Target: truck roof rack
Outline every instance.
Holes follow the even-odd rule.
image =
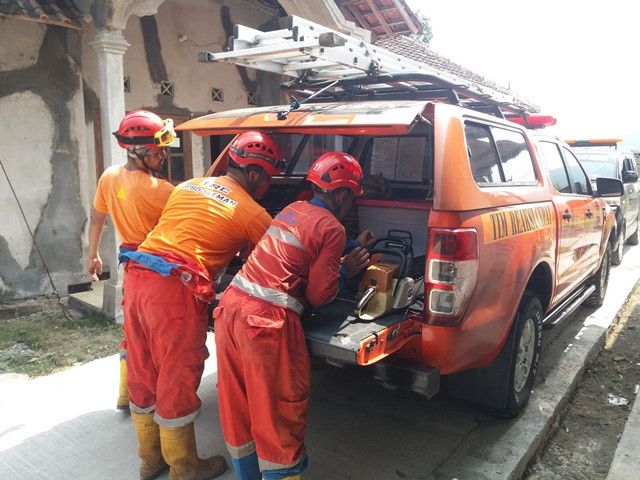
[[[517,97],[397,54],[296,16],[288,16],[286,29],[264,32],[241,25],[234,26],[233,36],[229,39],[226,51],[218,53],[203,51],[197,53],[198,62],[225,62],[292,77],[293,80],[280,84],[282,88],[306,99],[314,96],[314,101],[332,101],[350,99],[371,100],[432,99],[466,107],[505,118],[514,117],[526,118],[529,114],[539,112],[539,108]]]

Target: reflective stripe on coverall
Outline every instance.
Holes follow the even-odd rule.
[[[310,389],[310,362],[300,321],[300,307],[324,304],[334,298],[338,290],[340,260],[346,241],[344,229],[333,214],[325,208],[308,202],[296,202],[283,210],[274,220],[231,285],[225,291],[217,308],[214,312],[216,349],[218,364],[218,396],[222,430],[232,457],[242,460],[256,452],[262,475],[266,480],[300,474],[307,466],[304,444]]]

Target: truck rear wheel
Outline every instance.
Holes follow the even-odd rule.
[[[612,265],[620,265],[623,257],[625,243],[625,239],[626,231],[624,225],[623,225],[617,239],[616,247],[612,254],[611,261]]]
[[[506,407],[498,413],[508,417],[513,417],[519,414],[529,399],[537,371],[540,355],[542,340],[542,326],[543,312],[541,302],[534,292],[526,289],[520,302],[507,345],[513,338],[515,347],[513,352],[509,374]]]
[[[604,255],[599,269],[591,281],[596,288],[595,290],[586,301],[587,306],[599,307],[603,304],[608,282],[610,270],[611,251],[611,247],[609,243],[607,244]]]

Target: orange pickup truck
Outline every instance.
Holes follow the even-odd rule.
[[[558,139],[528,129],[504,119],[452,105],[419,100],[325,103],[308,103],[282,116],[285,106],[263,107],[218,113],[194,119],[178,127],[203,135],[231,134],[257,128],[268,132],[277,142],[290,163],[284,175],[275,178],[263,204],[273,215],[298,196],[307,187],[305,177],[310,163],[327,149],[347,151],[359,160],[365,173],[365,192],[344,224],[350,236],[368,227],[379,237],[371,253],[378,262],[371,264],[361,278],[329,304],[310,312],[303,321],[310,354],[340,366],[357,366],[387,386],[407,388],[430,397],[438,391],[443,377],[451,394],[485,405],[504,415],[517,415],[529,398],[540,356],[542,329],[560,322],[585,301],[596,306],[603,303],[609,272],[614,214],[602,197],[621,195],[623,186],[619,180],[598,178],[597,193],[569,147]],[[225,167],[223,153],[210,173]]]
[[[264,32],[237,25],[225,53],[198,52],[200,62],[228,61],[295,78],[281,87],[295,95],[291,104],[220,112],[190,120],[176,128],[202,135],[230,135],[257,128],[271,134],[288,160],[286,172],[275,178],[262,203],[273,216],[309,189],[305,177],[311,163],[325,151],[338,150],[352,154],[361,164],[365,173],[364,194],[344,223],[348,235],[354,238],[362,229],[372,229],[378,238],[371,250],[372,264],[330,303],[305,314],[303,324],[310,354],[342,368],[356,368],[389,387],[408,389],[432,397],[445,385],[450,393],[488,407],[505,416],[517,415],[529,399],[541,352],[542,330],[567,318],[583,301],[598,306],[603,302],[608,280],[615,217],[604,197],[620,196],[624,190],[619,179],[598,178],[595,190],[570,148],[558,139],[529,129],[537,123],[553,123],[554,118],[532,115],[538,108],[502,90],[451,74],[293,16],[283,30]],[[214,175],[226,167],[224,150],[207,173]]]

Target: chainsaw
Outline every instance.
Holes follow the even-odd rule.
[[[394,310],[407,307],[415,297],[415,280],[408,275],[413,259],[412,240],[410,232],[392,230],[389,236],[380,237],[369,251],[371,260],[360,281],[356,301],[355,314],[361,320],[370,321],[382,316]]]

